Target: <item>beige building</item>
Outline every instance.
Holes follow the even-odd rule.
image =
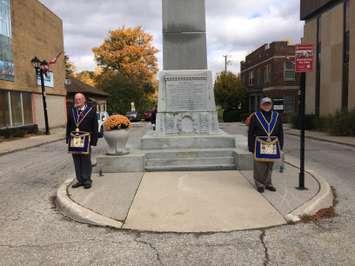
[[[50,60],[60,52],[64,51],[63,36],[63,27],[61,19],[54,14],[37,0],[2,0],[0,3],[0,45],[0,129],[19,127],[30,127],[36,125],[42,130],[44,127],[44,119],[41,90],[35,74],[35,70],[31,64],[31,59],[36,56],[41,59]],[[64,85],[65,77],[65,70],[63,56],[58,59],[56,64],[51,66],[51,72],[46,79],[46,88],[49,122],[51,128],[65,125],[66,115],[66,90]]]
[[[355,108],[355,6],[355,2],[348,0],[301,0],[301,19],[305,21],[303,43],[310,43],[314,44],[316,52],[314,68],[315,66],[315,71],[307,74],[306,83],[306,111],[310,114],[325,115],[342,110],[351,110]]]
[[[355,2],[348,0],[301,0],[301,19],[305,21],[303,43],[313,43],[316,51],[315,56],[315,71],[307,74],[306,85],[306,112],[309,114],[325,115],[334,113],[341,110],[351,110],[355,108],[355,48],[354,44],[355,38]]]

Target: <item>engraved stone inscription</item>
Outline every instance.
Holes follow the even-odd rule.
[[[195,79],[183,80],[167,80],[166,83],[167,107],[168,111],[172,112],[189,111],[203,111],[207,110],[207,81],[204,79]]]

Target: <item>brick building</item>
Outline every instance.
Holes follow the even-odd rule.
[[[294,65],[295,45],[289,45],[288,42],[281,41],[263,45],[248,55],[247,54],[245,61],[241,62],[241,79],[244,85],[246,86],[249,97],[249,111],[252,112],[258,108],[258,103],[263,96],[267,96],[284,103],[284,111],[287,113],[295,113],[298,108],[299,77],[296,74],[294,70]]]
[[[355,69],[355,2],[347,0],[301,0],[301,19],[305,21],[303,43],[313,43],[316,49],[315,71],[307,74],[306,79],[306,111],[310,114],[314,114],[322,116],[342,110],[351,110],[355,108],[355,77],[354,73]]]
[[[42,59],[50,59],[54,57],[60,52],[64,50],[62,21],[42,4],[37,0],[0,0],[0,131],[7,128],[11,128],[38,125],[40,129],[44,128],[44,120],[41,89],[35,76],[35,71],[31,63],[31,59],[36,56]],[[52,72],[46,81],[47,102],[50,127],[56,127],[65,125],[66,113],[66,92],[64,84],[65,76],[65,70],[63,57],[60,57],[57,63],[51,67]]]

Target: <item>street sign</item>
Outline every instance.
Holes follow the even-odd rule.
[[[298,73],[302,73],[309,72],[313,71],[314,53],[314,48],[313,44],[302,44],[300,45],[296,45],[295,65],[295,71]]]

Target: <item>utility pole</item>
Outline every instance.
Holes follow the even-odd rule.
[[[231,63],[228,59],[229,55],[225,55],[223,56],[225,59],[225,73],[229,72],[228,71],[228,65]]]

